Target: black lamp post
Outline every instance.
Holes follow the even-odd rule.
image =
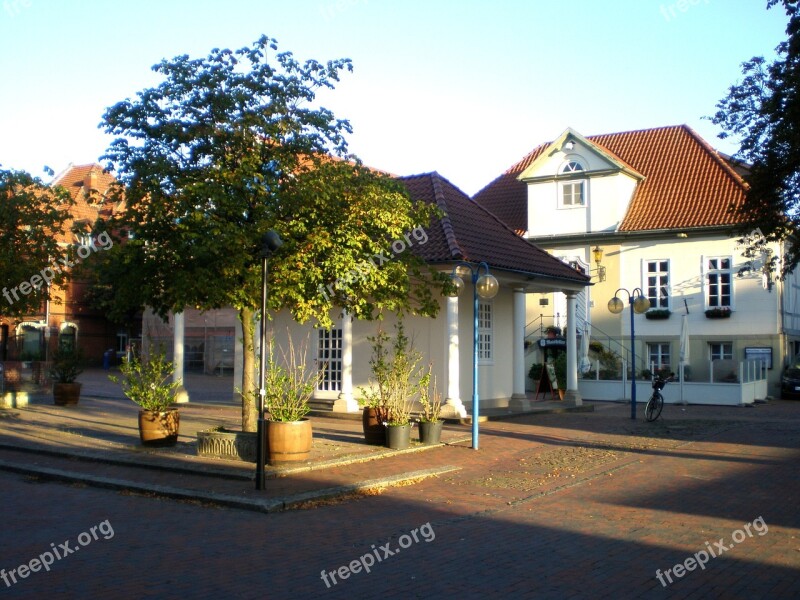
[[[478,328],[479,298],[490,299],[498,294],[499,284],[496,278],[490,273],[488,264],[484,262],[475,265],[461,261],[455,266],[451,275],[455,290],[454,296],[458,296],[464,287],[464,282],[457,272],[459,266],[469,270],[473,287],[473,382],[472,405],[472,447],[477,450],[479,446],[479,431],[478,427],[479,415],[478,370]],[[481,269],[485,271],[481,276]]]
[[[257,433],[257,444],[256,448],[257,460],[257,468],[255,482],[256,490],[263,490],[265,486],[266,445],[264,440],[265,430],[264,412],[265,406],[266,327],[267,286],[268,270],[268,261],[271,255],[282,246],[283,242],[276,231],[270,230],[263,235],[262,242],[261,254],[262,264],[261,316],[260,339],[259,381]]]
[[[615,292],[615,296],[608,302],[608,308],[611,313],[616,314],[620,314],[624,308],[624,302],[617,296],[621,292],[625,292],[628,296],[630,308],[631,352],[631,419],[636,419],[636,409],[635,348],[634,313],[645,313],[650,307],[650,301],[644,294],[641,288],[636,288],[631,292],[624,288],[620,288]]]

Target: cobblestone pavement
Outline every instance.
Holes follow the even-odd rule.
[[[352,500],[315,503],[304,509],[268,514],[51,482],[35,477],[0,472],[4,519],[0,541],[0,564],[10,584],[0,578],[0,594],[9,598],[320,598],[800,598],[800,402],[774,402],[749,408],[665,406],[663,419],[653,424],[630,420],[626,405],[598,403],[594,413],[538,415],[481,424],[481,450],[474,451],[454,433],[451,445],[364,463],[371,474],[454,465],[460,470]],[[302,481],[325,485],[336,476],[328,469],[303,474]],[[77,550],[53,560],[49,555],[68,548]],[[0,435],[7,431],[11,417],[0,420]],[[47,463],[47,457],[32,455],[27,460]],[[36,572],[19,572],[23,563]]]

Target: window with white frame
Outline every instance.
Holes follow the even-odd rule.
[[[710,360],[733,360],[733,342],[711,342],[709,344]]]
[[[669,260],[662,259],[658,260],[649,260],[644,262],[645,295],[650,300],[651,308],[660,309],[664,309],[669,308]]]
[[[664,369],[669,370],[671,365],[670,344],[666,342],[647,343],[648,359],[648,370],[652,367],[655,371],[664,370]]]
[[[719,307],[732,307],[733,281],[732,262],[730,257],[708,257],[705,259],[706,275],[705,273],[707,306],[710,308]]]
[[[572,207],[585,205],[585,181],[581,180],[564,182],[560,184],[560,202],[562,207]],[[580,162],[573,160],[569,160],[561,169],[561,174],[568,175],[583,172],[584,168]]]
[[[493,308],[491,303],[487,302],[479,302],[478,309],[478,359],[481,361],[489,361],[493,360],[493,336],[492,332],[493,326]]]
[[[334,328],[329,330],[318,329],[318,340],[317,363],[322,376],[318,379],[317,390],[335,392],[342,391],[342,357],[343,333],[341,328]]]

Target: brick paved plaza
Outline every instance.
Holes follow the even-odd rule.
[[[482,424],[480,451],[470,449],[468,426],[447,426],[450,445],[268,479],[266,496],[430,469],[457,469],[363,497],[271,514],[73,483],[7,470],[20,465],[131,481],[209,490],[232,497],[257,497],[246,472],[251,466],[217,461],[213,469],[238,473],[240,478],[192,477],[167,470],[138,469],[148,476],[118,465],[8,450],[15,445],[51,450],[59,440],[67,451],[101,449],[110,456],[134,456],[157,462],[137,449],[130,405],[87,398],[74,410],[35,402],[28,408],[0,411],[0,451],[3,524],[0,538],[1,598],[277,598],[800,598],[800,403],[777,401],[747,409],[668,405],[659,423],[631,422],[628,405],[596,403],[594,412],[532,415]],[[357,422],[314,418],[327,453],[337,453],[337,444],[357,446]],[[235,408],[185,407],[187,421]],[[201,470],[209,467],[174,452],[171,459]]]

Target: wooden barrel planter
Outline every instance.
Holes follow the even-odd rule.
[[[309,419],[303,419],[299,421],[284,422],[272,421],[266,421],[267,452],[269,463],[273,465],[302,462],[309,460],[312,443],[312,427]]]
[[[75,382],[73,383],[54,383],[53,388],[53,396],[54,404],[60,406],[68,406],[77,405],[79,401],[82,383]]]
[[[177,409],[171,409],[161,412],[157,411],[143,410],[139,410],[139,429],[141,444],[149,446],[172,446],[177,442],[179,430],[179,413]]]

